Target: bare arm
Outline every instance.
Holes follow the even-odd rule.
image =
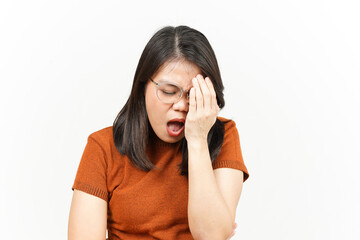
[[[217,184],[212,167],[206,141],[204,144],[196,146],[189,143],[189,191],[188,214],[189,226],[194,239],[225,239],[229,238],[232,232],[235,218],[233,213],[229,208],[225,201]]]
[[[107,202],[102,199],[87,193],[74,189],[72,201],[70,210],[68,228],[68,240],[79,240],[83,239],[92,240],[103,240],[106,238],[107,218]]]
[[[216,121],[216,117],[220,109],[217,103],[216,94],[211,81],[208,77],[204,80],[202,75],[198,74],[193,80],[193,86],[190,90],[189,110],[186,118],[185,127],[185,136],[188,143],[188,163],[189,185],[188,217],[190,230],[194,238],[199,240],[206,239],[222,240],[230,238],[234,234],[236,206],[238,202],[241,190],[243,173],[235,169],[214,171],[212,165],[208,148],[207,138],[209,131]]]

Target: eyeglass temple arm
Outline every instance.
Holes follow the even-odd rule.
[[[154,84],[158,85],[160,84],[156,82],[151,78],[149,78]]]

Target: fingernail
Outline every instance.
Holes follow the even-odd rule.
[[[197,83],[197,78],[193,78],[193,82],[196,83]]]

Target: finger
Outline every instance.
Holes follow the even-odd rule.
[[[216,93],[212,82],[209,77],[206,77],[205,82],[206,80],[206,85],[207,83],[211,96],[212,102],[212,106],[215,110],[216,109],[218,105],[217,104]]]
[[[202,75],[198,74],[197,77],[201,90],[203,98],[204,106],[204,110],[206,111],[211,109],[212,107],[211,98],[211,94],[208,85],[204,79]]]
[[[196,111],[200,113],[204,112],[203,111],[203,99],[202,95],[198,81],[198,79],[197,78],[193,78],[193,85],[195,89],[195,93],[196,107]]]
[[[192,88],[190,90],[189,99],[190,97],[189,104],[189,112],[194,112],[195,114],[196,110],[196,103],[195,94],[195,90],[196,89]]]
[[[233,232],[231,234],[226,240],[228,240],[235,235],[235,230],[233,230]]]
[[[208,76],[207,78],[206,76],[205,81],[208,87],[209,91],[211,95],[211,97],[215,97],[216,99],[216,93],[212,82]]]

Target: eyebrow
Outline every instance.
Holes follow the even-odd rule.
[[[157,81],[160,82],[165,82],[174,83],[166,79],[161,79]],[[176,84],[177,84],[177,83],[176,82]]]
[[[180,86],[180,84],[176,82],[171,81],[166,79],[161,79],[157,81],[160,83],[166,82],[169,83],[174,84]]]
[[[181,87],[184,91],[189,92],[190,91],[190,87],[189,89],[183,89],[180,85],[179,83],[170,81],[166,79],[161,79],[157,81],[160,83],[161,83],[165,82],[174,84]]]

